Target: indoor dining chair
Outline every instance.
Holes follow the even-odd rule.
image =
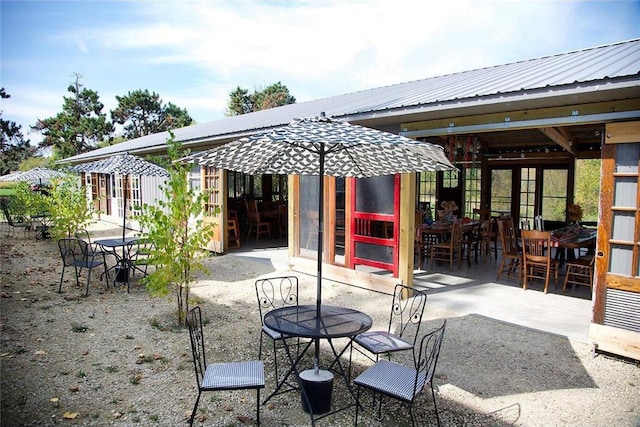
[[[449,264],[449,270],[452,271],[454,261],[458,260],[458,268],[461,268],[462,256],[462,239],[463,227],[461,223],[455,222],[452,227],[449,241],[431,245],[430,262],[431,269],[433,269],[434,262],[445,262]]]
[[[498,234],[501,242],[502,250],[502,259],[498,271],[496,280],[500,280],[501,276],[506,272],[509,278],[516,268],[518,271],[518,280],[520,283],[522,276],[522,252],[518,244],[512,218],[499,220],[497,221],[498,229]]]
[[[189,330],[198,394],[189,422],[192,426],[202,392],[214,391],[256,389],[256,422],[260,426],[260,389],[265,387],[264,374],[264,366],[262,361],[248,361],[217,363],[207,364],[205,352],[205,346],[202,321],[201,308],[197,306],[189,311],[187,321]]]
[[[562,292],[566,292],[567,285],[572,285],[588,286],[593,292],[593,281],[595,257],[592,255],[587,255],[576,259],[567,261],[566,266],[566,272],[562,290]]]
[[[361,388],[368,389],[374,393],[374,404],[378,396],[378,418],[381,419],[382,402],[383,396],[397,399],[408,403],[412,427],[416,425],[414,407],[417,399],[428,384],[430,388],[438,427],[440,423],[433,384],[433,380],[446,325],[446,319],[439,328],[424,335],[419,346],[414,349],[413,366],[407,366],[383,359],[378,361],[354,379],[354,383],[357,387],[355,425],[358,425],[359,410],[361,406],[360,400]],[[419,425],[427,425],[423,420]]]
[[[522,286],[525,291],[530,281],[534,279],[539,279],[544,281],[544,293],[547,293],[550,276],[553,273],[555,280],[555,286],[557,287],[559,264],[557,260],[551,258],[550,252],[551,244],[551,233],[537,230],[521,230],[522,240],[523,262],[523,279]]]
[[[246,205],[248,220],[248,225],[247,240],[253,232],[256,236],[256,241],[258,241],[261,235],[266,235],[269,239],[271,236],[271,223],[263,219],[258,209],[257,200],[247,200]]]

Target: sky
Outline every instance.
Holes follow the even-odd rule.
[[[35,146],[42,136],[28,128],[39,120],[59,114],[68,87],[79,73],[83,87],[97,92],[107,114],[118,105],[115,97],[140,89],[158,93],[164,104],[171,102],[187,110],[198,124],[222,119],[231,93],[237,86],[254,92],[279,81],[289,88],[297,103],[415,80],[578,50],[640,37],[640,1],[521,1],[331,0],[244,0],[62,1],[0,0],[0,84],[11,97],[1,101],[2,118],[20,123],[24,135]]]

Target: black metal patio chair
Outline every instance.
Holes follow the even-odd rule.
[[[414,348],[418,336],[427,298],[426,293],[416,289],[398,283],[395,287],[387,330],[378,330],[368,331],[356,336],[350,348],[349,361],[349,377],[351,369],[352,354],[354,349],[375,363],[381,355],[386,354],[390,360],[392,353],[410,350]]]
[[[202,392],[210,391],[256,389],[256,421],[260,426],[260,389],[265,387],[264,374],[264,365],[262,361],[245,361],[207,364],[205,352],[205,347],[202,323],[201,308],[196,306],[189,311],[187,322],[190,334],[191,346],[198,390],[198,394],[189,422],[192,426]]]
[[[277,345],[287,338],[287,337],[280,333],[275,331],[264,325],[264,314],[270,311],[281,307],[298,305],[298,286],[299,284],[297,276],[282,276],[276,277],[260,279],[255,282],[255,287],[261,323],[261,329],[259,349],[259,359],[262,359],[263,341],[266,337],[271,340],[273,352],[273,360],[276,382],[279,383],[277,354],[278,349],[284,347]],[[298,340],[297,345],[299,347],[299,338],[295,338]]]
[[[378,361],[353,380],[357,388],[357,399],[355,419],[355,425],[358,425],[359,410],[361,406],[360,395],[362,388],[371,390],[374,394],[373,404],[378,396],[378,419],[381,415],[383,396],[397,399],[408,403],[412,427],[416,425],[414,413],[414,403],[428,383],[430,385],[438,427],[440,423],[433,384],[433,380],[446,325],[446,319],[439,328],[424,335],[419,345],[414,351],[414,366],[405,366],[398,363],[383,359]],[[422,421],[419,425],[426,425]]]
[[[75,238],[63,238],[58,241],[58,245],[63,263],[63,267],[58,292],[61,293],[64,275],[67,267],[73,267],[75,272],[76,284],[79,287],[79,278],[83,268],[88,270],[85,295],[88,295],[92,269],[103,266],[104,272],[101,276],[101,278],[106,276],[106,282],[109,289],[107,268],[103,253],[101,256],[102,259],[98,258],[96,253],[92,253],[89,248],[88,243],[83,240]]]

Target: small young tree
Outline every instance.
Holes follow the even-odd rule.
[[[29,183],[27,182],[19,182],[15,188],[15,195],[12,202],[12,208],[15,213],[26,217],[44,213],[49,210],[49,203],[48,198],[39,191],[33,191]]]
[[[170,174],[168,181],[161,187],[166,200],[156,201],[156,205],[144,204],[141,208],[140,221],[143,237],[154,243],[154,247],[151,251],[150,258],[157,268],[144,278],[144,282],[151,295],[166,296],[173,290],[177,299],[178,325],[186,326],[186,318],[189,308],[189,296],[191,284],[194,280],[194,273],[198,271],[207,272],[202,260],[206,253],[203,249],[209,242],[213,234],[212,224],[206,224],[201,219],[207,194],[189,188],[187,178],[190,166],[177,163],[177,159],[185,156],[189,153],[182,150],[180,143],[175,141],[172,132],[168,143],[168,162],[165,166]]]
[[[62,178],[57,178],[52,180],[52,185],[49,196],[45,197],[48,203],[48,210],[52,216],[53,222],[52,235],[56,238],[61,238],[73,236],[79,228],[83,228],[94,222],[93,215],[94,212],[91,204],[87,202],[86,196],[82,188],[79,184],[78,178],[73,176]]]

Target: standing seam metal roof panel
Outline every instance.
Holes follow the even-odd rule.
[[[418,108],[460,100],[477,100],[498,95],[518,95],[532,91],[531,98],[542,89],[554,90],[582,83],[601,81],[605,83],[638,77],[640,70],[640,38],[627,41],[560,54],[407,82],[285,106],[227,118],[174,130],[177,140],[185,142],[244,135],[253,131],[286,124],[294,118],[311,117],[323,112],[332,117],[344,117],[367,113],[383,115],[399,108]],[[139,138],[72,157],[65,160],[76,162],[125,151],[133,151],[151,147],[164,145],[169,133],[164,132]]]

